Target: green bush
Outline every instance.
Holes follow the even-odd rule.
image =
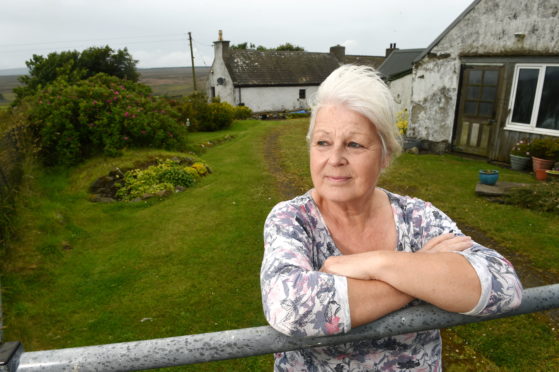
[[[179,161],[168,159],[163,161],[160,159],[157,165],[153,165],[145,169],[136,169],[126,172],[122,181],[116,194],[117,198],[127,201],[133,200],[139,198],[144,198],[155,195],[162,192],[167,193],[174,191],[177,186],[186,187],[190,187],[194,185],[200,177],[208,174],[208,169],[206,165],[200,162],[196,162],[190,166],[183,164]]]
[[[242,120],[247,119],[251,117],[253,112],[252,111],[249,107],[245,106],[237,106],[235,107],[234,108],[234,119],[237,120]]]
[[[30,103],[29,119],[33,134],[38,139],[41,160],[47,165],[70,165],[78,163],[90,156],[101,153],[108,156],[117,156],[125,147],[149,147],[180,150],[184,146],[186,137],[186,128],[178,122],[179,114],[173,110],[166,99],[152,96],[150,88],[144,85],[102,74],[98,74],[91,78],[71,84],[59,79],[28,99]]]
[[[559,214],[559,188],[557,182],[548,182],[546,183],[534,184],[527,187],[512,189],[505,200],[506,203],[515,205],[533,210],[537,210],[545,212],[549,212]]]
[[[547,138],[540,138],[532,140],[529,145],[529,151],[530,155],[539,158],[553,160],[559,160],[559,138],[545,137]]]
[[[179,114],[181,122],[189,122],[189,131],[216,131],[229,128],[235,118],[235,108],[229,104],[215,100],[208,104],[208,97],[200,92],[196,92],[173,105]]]

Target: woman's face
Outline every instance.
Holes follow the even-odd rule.
[[[363,201],[373,194],[382,166],[382,146],[379,136],[370,121],[362,115],[341,105],[330,105],[321,107],[317,113],[314,130],[311,137],[310,148],[310,169],[315,190],[321,198],[335,202],[348,202]]]

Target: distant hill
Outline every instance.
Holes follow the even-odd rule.
[[[154,68],[138,69],[140,76],[140,82],[151,87],[154,94],[172,97],[189,95],[194,91],[193,87],[192,72],[191,67],[166,67],[164,68]],[[0,70],[0,93],[6,99],[0,104],[8,104],[15,98],[12,90],[19,85],[18,77],[28,72],[26,68],[19,69],[10,69]],[[206,92],[206,84],[210,67],[195,67],[197,86],[197,91]]]
[[[156,95],[177,96],[182,96],[190,94],[194,91],[193,86],[192,71],[192,67],[170,67],[168,68],[160,68],[138,69],[140,76],[140,82],[141,82],[151,87]],[[198,91],[206,92],[206,85],[210,67],[196,67],[195,70],[197,86]]]
[[[27,74],[28,70],[27,68],[12,68],[8,69],[0,69],[0,76],[9,76],[13,75],[18,76],[20,75]]]

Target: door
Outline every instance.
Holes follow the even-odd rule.
[[[459,101],[457,123],[453,143],[455,150],[467,153],[485,156],[488,156],[492,133],[496,133],[495,129],[499,95],[502,76],[502,67],[498,66],[462,66],[462,74],[461,85],[459,95]]]

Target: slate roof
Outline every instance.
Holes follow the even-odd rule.
[[[384,62],[385,58],[384,56],[373,56],[351,55],[346,55],[343,62],[347,64],[363,65],[367,65],[378,69],[380,65]]]
[[[425,50],[423,49],[397,49],[392,52],[380,66],[378,69],[381,74],[389,80],[393,80],[411,73],[413,61]]]
[[[340,66],[339,61],[330,53],[316,53],[296,51],[263,51],[230,49],[226,64],[235,86],[282,86],[305,85],[318,85],[335,69]]]
[[[332,71],[339,67],[342,63],[331,53],[321,53],[298,51],[265,51],[229,49],[225,63],[233,81],[234,86],[244,87],[249,86],[275,86],[320,85]],[[369,56],[345,55],[343,63],[349,63],[361,65],[369,65],[377,68],[383,61],[385,57]]]

